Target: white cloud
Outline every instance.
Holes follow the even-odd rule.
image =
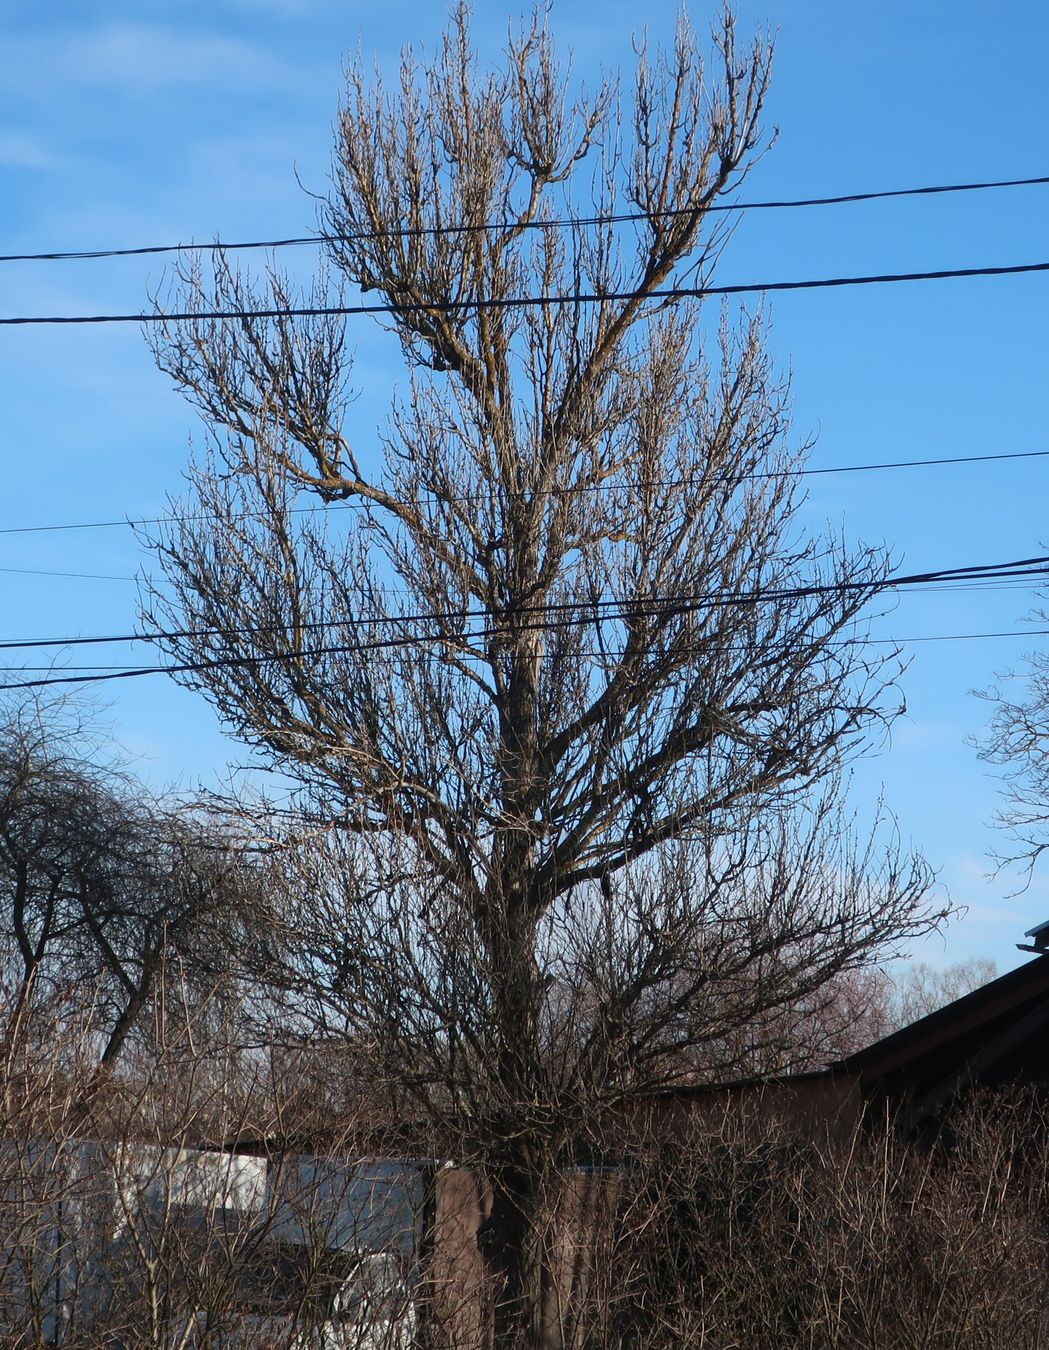
[[[190,85],[239,84],[286,79],[290,73],[277,61],[261,49],[241,39],[212,35],[198,35],[160,24],[116,23],[75,36],[70,35],[56,60],[66,78],[134,90]]]
[[[301,17],[316,9],[316,0],[233,0],[234,8],[250,13],[258,13],[276,15],[280,17],[293,18]]]
[[[49,171],[63,167],[64,161],[62,157],[55,153],[38,138],[28,134],[5,130],[0,130],[0,165],[7,168]]]
[[[964,731],[950,722],[907,716],[898,720],[892,727],[892,751],[899,753],[913,753],[926,752],[933,748],[962,746]]]

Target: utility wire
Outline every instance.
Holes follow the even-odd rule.
[[[576,601],[517,607],[512,616],[515,622],[527,615],[542,615],[535,623],[521,625],[524,629],[554,627],[565,621],[550,622],[549,615],[568,615],[568,625],[582,626],[601,619],[614,621],[640,617],[676,616],[704,608],[714,608],[734,604],[756,604],[856,591],[878,592],[960,581],[1049,578],[1049,554],[1035,557],[999,563],[940,569],[871,581],[823,583],[750,592],[702,593],[681,592],[631,601],[612,598],[581,603]],[[7,640],[0,642],[0,650],[25,650],[137,642],[161,642],[215,637],[240,638],[284,632],[284,625],[261,625],[232,630],[209,627],[56,639]],[[298,626],[308,632],[333,628],[359,630],[381,624],[473,623],[479,620],[498,620],[497,626],[461,634],[472,640],[506,631],[506,615],[485,606],[471,609],[316,620]],[[382,641],[381,645],[410,645],[414,643],[448,640],[442,635],[407,634]],[[344,650],[372,650],[367,645],[354,645]]]
[[[858,464],[808,468],[791,471],[794,476],[801,477],[1007,461],[1049,457],[1049,450],[1039,450]],[[0,527],[0,536],[40,533],[165,525],[221,518],[215,513],[190,513],[182,516],[167,515],[148,518],[130,518],[43,525]],[[564,495],[628,491],[627,485],[602,483],[575,485],[563,488],[544,490],[543,495]],[[290,508],[289,515],[321,514],[332,511],[366,509],[365,502],[347,501],[320,506]],[[667,479],[644,484],[655,488],[667,488],[683,486],[693,480],[683,479]],[[781,476],[779,470],[739,475],[739,481],[751,481]],[[481,493],[441,499],[446,502],[458,504],[487,500]],[[237,515],[236,519],[264,518],[262,513],[245,512]],[[419,504],[426,506],[437,504],[434,498],[422,498]]]
[[[0,255],[0,263],[50,261],[88,260],[185,252],[223,251],[227,252],[339,243],[349,243],[380,238],[410,238],[467,234],[522,227],[513,221],[502,223],[424,227],[406,227],[394,230],[363,230],[345,234],[318,234],[248,241],[152,245],[121,248],[58,251]],[[1027,178],[928,186],[794,199],[764,200],[734,203],[716,202],[701,208],[702,213],[725,213],[775,209],[809,208],[930,195],[959,193],[1049,184],[1049,175]],[[530,230],[548,230],[571,227],[626,223],[696,214],[696,207],[686,207],[650,212],[640,211],[563,217],[525,222],[523,228]]]
[[[52,686],[91,683],[161,674],[197,673],[216,668],[230,668],[247,664],[265,664],[286,660],[289,656],[306,657],[343,654],[359,654],[396,646],[408,645],[409,640],[401,638],[317,648],[295,653],[277,653],[237,658],[217,658],[213,660],[121,669],[102,674],[67,675],[0,684],[0,692],[22,690]],[[822,645],[837,647],[887,645],[899,649],[908,644],[1049,636],[1049,629],[1031,629],[953,634],[921,635],[897,638],[860,637],[838,640],[830,639]],[[622,656],[623,652],[594,650],[576,655],[597,657]],[[462,653],[458,659],[478,659],[478,654]],[[726,648],[705,649],[722,655]]]
[[[999,582],[995,576],[980,578],[963,583],[937,582],[921,588],[924,593],[955,593],[975,591],[1000,593],[1012,590],[1038,590],[1041,583],[1034,578],[1028,578],[1022,574]],[[0,574],[14,574],[63,579],[71,579],[118,581],[130,584],[145,582],[152,586],[162,584],[167,580],[148,576],[97,574],[39,569],[0,567]],[[389,596],[410,594],[405,588],[382,587],[383,594]],[[65,641],[54,645],[67,645]]]
[[[134,576],[122,574],[97,574],[81,572],[62,571],[46,569],[35,569],[4,566],[0,568],[0,573],[52,577],[67,579],[101,580],[112,581],[132,582],[136,580]]]
[[[923,643],[1049,635],[1049,629],[1029,629],[995,632],[981,632],[923,635],[894,638],[859,637],[846,639],[830,639],[822,645],[836,647],[856,645],[892,645],[900,647],[907,643]],[[308,648],[300,652],[288,652],[232,658],[215,658],[208,666],[234,666],[255,661],[266,663],[298,656],[309,657],[342,653],[362,653],[389,647],[412,645],[427,639],[395,639],[391,638],[358,644]],[[172,665],[140,666],[122,666],[116,663],[60,667],[67,675],[89,672],[107,672],[115,678],[179,671],[184,667]],[[571,655],[592,658],[623,657],[626,649],[607,646],[600,648],[575,648]],[[54,672],[56,667],[53,662],[47,665],[22,665],[8,668],[5,673]],[[478,652],[460,652],[455,659],[466,661],[479,661],[484,659]],[[719,654],[744,649],[703,646],[704,653]],[[552,626],[561,628],[580,625],[562,622]],[[0,685],[0,691],[24,686]]]
[[[625,303],[635,300],[659,302],[715,296],[728,296],[940,280],[1019,275],[1049,272],[1049,260],[1032,263],[785,281],[608,292],[571,292],[458,300],[325,306],[292,306],[243,310],[152,311],[127,314],[0,316],[0,326],[78,326],[120,324],[154,324],[238,320],[285,319],[303,317],[340,317],[418,313],[443,314],[543,307],[551,305]]]

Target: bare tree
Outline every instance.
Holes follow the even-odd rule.
[[[1001,770],[1003,803],[996,820],[1013,842],[1001,851],[1000,863],[1022,865],[1030,874],[1049,845],[1049,761],[1044,750],[1049,741],[1049,654],[1036,652],[1028,655],[1024,677],[1011,671],[1003,675],[999,685],[980,694],[995,706],[988,734],[976,744],[983,759]],[[1046,611],[1036,611],[1031,617],[1039,625],[1049,621]],[[1013,692],[1022,678],[1021,693]]]
[[[346,323],[336,314],[303,315],[286,276],[251,281],[219,253],[212,272],[186,262],[175,302],[196,317],[156,327],[157,362],[204,415],[212,445],[193,470],[196,499],[156,545],[174,600],[153,594],[149,611],[178,630],[165,645],[234,731],[300,785],[319,830],[279,866],[286,938],[269,952],[288,992],[288,1025],[342,1034],[488,1178],[492,1209],[480,1235],[491,1278],[498,1345],[543,1340],[543,1211],[556,1170],[604,1114],[678,1073],[682,1055],[814,990],[933,923],[923,863],[854,839],[839,809],[843,765],[888,718],[896,658],[864,642],[862,615],[890,568],[882,553],[809,534],[800,515],[799,458],[787,445],[787,390],[763,350],[760,319],[708,321],[699,298],[666,293],[705,284],[728,236],[727,217],[709,208],[737,188],[760,149],[770,55],[762,41],[743,51],[726,14],[707,70],[686,21],[666,54],[639,53],[632,101],[608,84],[574,98],[542,18],[511,38],[501,67],[480,70],[460,4],[428,68],[407,53],[394,91],[353,64],[337,131],[332,193],[322,212],[329,264],[305,306],[323,310],[356,291],[389,306],[379,320],[399,338],[410,385],[372,454],[350,432]]]
[[[247,872],[231,840],[192,812],[156,800],[123,768],[93,753],[90,729],[73,709],[23,707],[9,710],[0,732],[0,940],[12,995],[8,1009],[8,1044],[14,1044],[13,1024],[45,1007],[50,1013],[41,1026],[53,1027],[55,1009],[64,1008],[78,1018],[88,1009],[99,1041],[99,1068],[112,1066],[153,997],[165,961],[181,960],[182,988],[187,974],[209,986],[228,964],[226,955],[247,892]]]
[[[925,962],[912,962],[892,977],[888,992],[888,1012],[891,1030],[906,1026],[963,997],[995,979],[998,973],[996,962],[988,958],[974,957],[962,962],[951,963],[941,968],[934,967]]]
[[[709,1075],[711,1065],[738,1065],[742,1071],[756,1076],[822,1068],[852,1054],[942,1008],[997,978],[996,962],[976,957],[937,968],[920,960],[889,969],[874,967],[845,970],[786,1007],[765,1009],[750,1022],[733,1030],[719,1047],[697,1058],[696,1071]]]

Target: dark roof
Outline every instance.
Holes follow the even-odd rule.
[[[822,1069],[747,1076],[730,1079],[719,1079],[698,1082],[680,1081],[653,1090],[649,1095],[649,1100],[684,1099],[716,1095],[732,1091],[770,1088],[820,1082],[831,1079],[842,1067],[836,1064]]]
[[[1046,946],[1049,941],[1049,919],[1025,931],[1025,936],[1033,939],[1033,945],[1029,947],[1023,946],[1020,950],[1032,950],[1041,952],[1046,950]]]
[[[935,1111],[967,1084],[995,1085],[1007,1080],[1049,1081],[1049,955],[1042,955],[904,1028],[843,1059],[835,1068],[858,1075],[865,1097],[908,1097],[922,1110]]]

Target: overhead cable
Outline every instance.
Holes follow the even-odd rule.
[[[77,261],[186,252],[268,250],[297,246],[350,243],[379,238],[425,237],[467,234],[507,229],[548,230],[561,228],[637,222],[697,214],[697,207],[683,207],[650,212],[639,211],[560,217],[545,220],[494,222],[426,227],[407,227],[391,230],[365,230],[334,234],[320,233],[263,240],[196,242],[84,250],[72,250],[0,255],[0,263],[48,261]],[[714,202],[699,209],[704,213],[726,213],[778,209],[822,207],[882,200],[1032,186],[1049,184],[1049,175],[1036,177],[914,187],[805,198],[748,201],[734,203]]]
[[[0,566],[0,573],[72,579],[132,582],[136,580],[135,576],[123,574],[99,574],[80,572]]]
[[[1049,450],[1039,450],[868,463],[808,468],[788,471],[793,476],[802,477],[1019,460],[1049,457]],[[200,513],[142,518],[126,518],[71,523],[0,527],[0,536],[40,533],[151,526],[186,523],[220,518],[217,513]],[[625,484],[600,483],[574,485],[562,488],[543,490],[542,495],[565,495],[614,492],[628,490]],[[316,506],[291,508],[289,515],[322,514],[333,511],[365,509],[365,502],[345,501]],[[482,494],[467,494],[442,498],[443,502],[459,504],[485,500]],[[684,487],[691,479],[666,479],[644,484],[656,488]],[[738,475],[739,481],[751,481],[781,476],[781,470]],[[263,513],[236,513],[236,520],[264,518]],[[419,505],[430,506],[435,504],[435,498],[422,498]]]
[[[407,640],[402,638],[315,648],[297,652],[263,654],[234,658],[217,658],[210,660],[112,670],[108,673],[52,676],[30,680],[0,684],[0,692],[64,685],[95,683],[160,674],[200,673],[210,669],[227,668],[253,664],[269,664],[299,657],[346,654],[358,654],[407,645]],[[877,638],[868,636],[836,640],[830,639],[820,645],[827,647],[885,645],[901,649],[908,644],[1049,636],[1049,629],[1037,629]],[[622,656],[623,652],[594,651],[575,654],[595,657]],[[479,654],[461,653],[459,659],[479,658]],[[708,649],[711,654],[723,654],[724,648]]]
[[[584,603],[573,601],[517,606],[511,613],[487,607],[316,620],[297,625],[306,632],[330,629],[364,629],[382,624],[471,623],[495,619],[496,626],[460,635],[473,640],[506,631],[510,622],[524,629],[557,627],[565,621],[550,618],[554,615],[567,615],[569,625],[580,626],[599,620],[612,621],[643,617],[676,616],[706,608],[770,603],[855,591],[879,592],[960,581],[1049,578],[1049,554],[1006,562],[945,568],[869,581],[820,583],[745,592],[690,593],[680,592],[634,599],[605,598]],[[233,638],[284,633],[285,625],[254,625],[250,628],[226,629],[211,627],[148,631],[113,635],[0,641],[0,650],[24,650],[137,642],[178,641],[212,637]],[[446,640],[445,635],[408,634],[388,642],[397,645]],[[533,622],[520,622],[528,615],[538,616]]]
[[[85,315],[41,315],[0,317],[0,326],[11,327],[191,323],[273,319],[341,317],[400,314],[450,314],[574,304],[628,303],[637,300],[652,302],[901,283],[1032,274],[1049,272],[1049,260],[1032,263],[785,281],[606,292],[569,292],[457,300],[322,306],[294,306],[233,310],[160,311]]]

